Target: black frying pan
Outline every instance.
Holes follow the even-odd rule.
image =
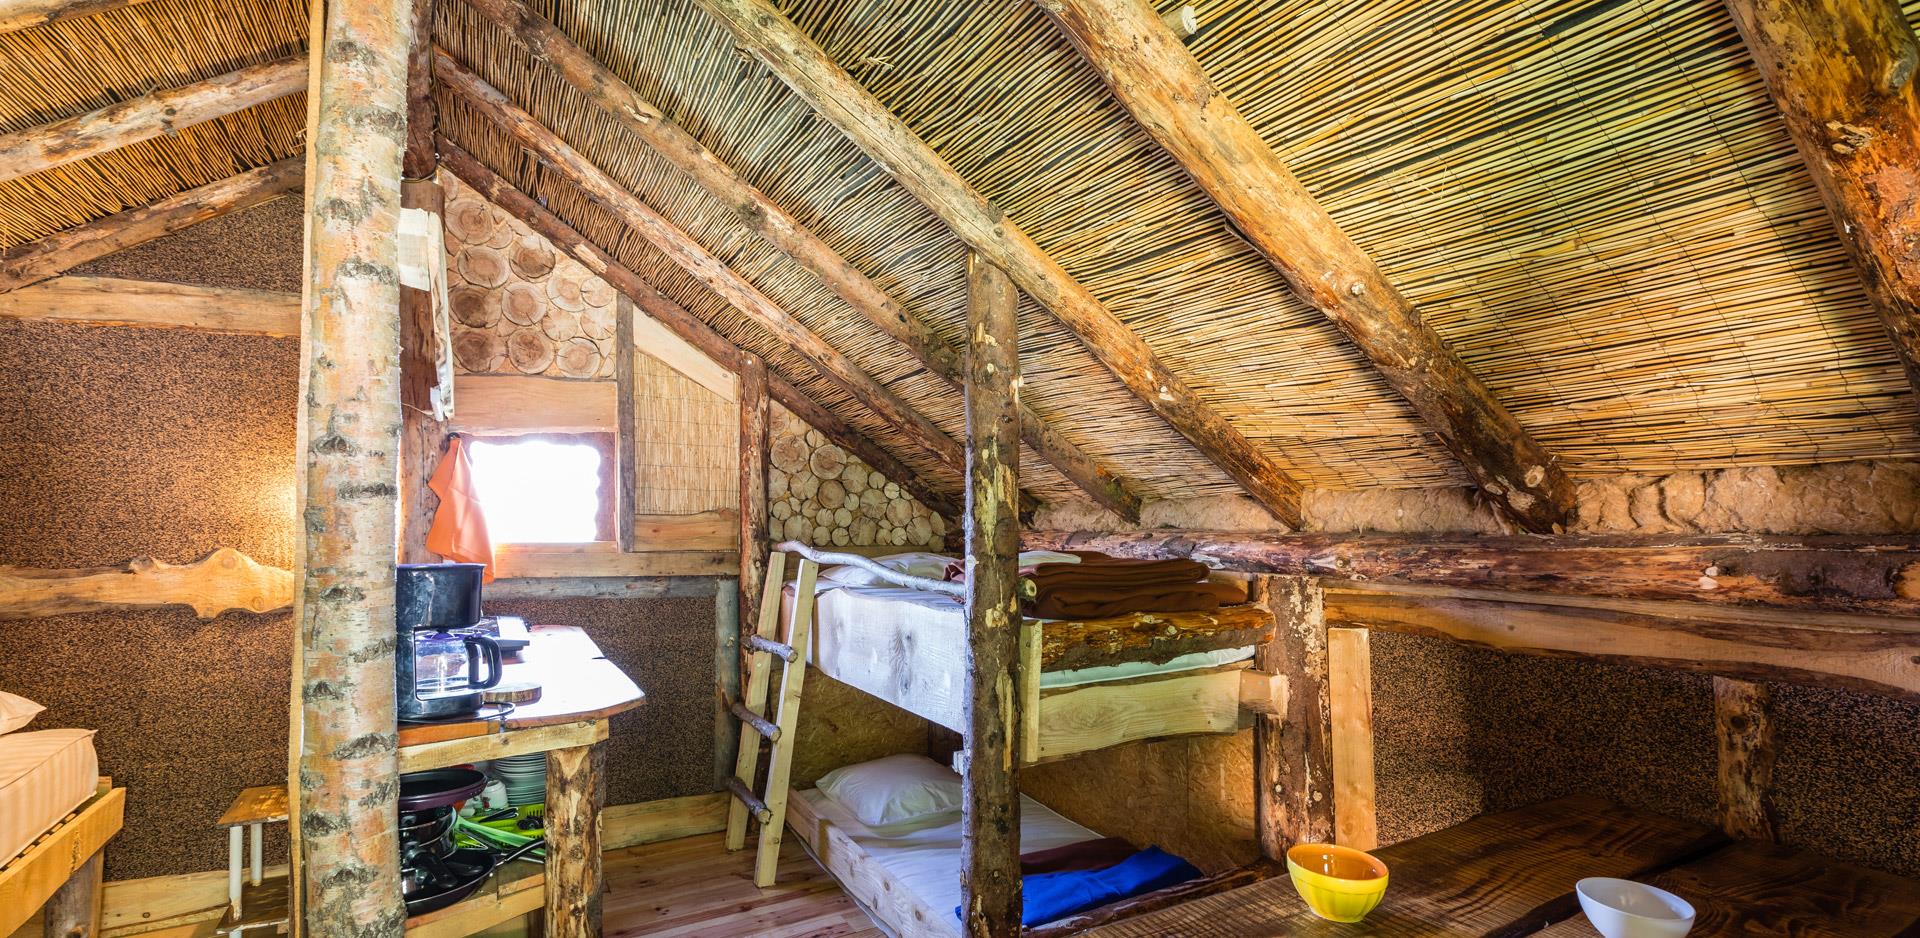
[[[478,770],[467,768],[444,768],[403,774],[400,778],[401,786],[397,807],[403,812],[414,812],[454,805],[473,797],[481,792],[487,783],[486,776]]]
[[[438,861],[439,865],[427,882],[422,883],[418,891],[405,894],[406,915],[413,917],[442,909],[460,902],[478,889],[497,868],[521,857],[544,844],[544,839],[536,839],[502,856],[486,849],[463,848]]]

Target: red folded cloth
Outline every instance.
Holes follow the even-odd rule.
[[[1126,840],[1119,838],[1103,838],[1022,854],[1020,858],[1022,875],[1104,869],[1125,860],[1138,851]]]
[[[1196,583],[1175,585],[1152,585],[1129,588],[1045,588],[1023,604],[1023,611],[1032,617],[1054,619],[1104,618],[1137,613],[1160,613],[1210,611],[1243,598],[1243,594],[1232,584]]]

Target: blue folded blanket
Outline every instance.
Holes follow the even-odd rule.
[[[1198,878],[1203,874],[1185,860],[1150,846],[1111,866],[1103,869],[1027,875],[1022,877],[1024,900],[1022,922],[1024,927],[1034,927],[1092,908]],[[964,920],[963,909],[955,907],[956,916]]]

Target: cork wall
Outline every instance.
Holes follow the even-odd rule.
[[[1378,818],[1382,842],[1397,841],[1495,811],[1571,793],[1588,793],[1703,822],[1713,821],[1715,760],[1710,681],[1705,677],[1649,668],[1499,654],[1435,638],[1380,632],[1372,635]],[[1901,874],[1920,872],[1920,703],[1777,683],[1773,688],[1780,755],[1775,774],[1780,834],[1788,843]],[[1763,467],[1580,479],[1581,533],[1691,533],[1864,534],[1920,532],[1920,463],[1881,461],[1789,467]],[[1239,736],[1137,744],[1026,770],[1023,782],[1032,795],[1095,829],[1182,851],[1210,870],[1252,858],[1251,736]],[[1309,491],[1305,506],[1310,530],[1499,533],[1500,524],[1464,490],[1452,489]],[[1146,526],[1272,531],[1277,525],[1242,498],[1149,503],[1143,513]],[[1049,506],[1034,527],[1120,529],[1119,520],[1088,505]]]

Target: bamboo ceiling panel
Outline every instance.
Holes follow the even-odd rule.
[[[156,0],[135,6],[0,35],[0,133],[16,132],[87,112],[156,90],[180,86],[303,51],[307,9],[301,0]],[[0,183],[0,249],[32,241],[56,231],[145,204],[302,152],[305,117],[304,94],[298,93],[168,135],[138,143],[66,166]]]
[[[964,246],[888,177],[756,65],[736,55],[723,31],[683,3],[647,0],[539,4],[563,29],[947,337],[957,341],[965,326]],[[751,236],[723,209],[542,68],[532,68],[511,41],[455,3],[441,19],[441,39],[450,51],[752,280],[756,285],[951,432],[959,431],[959,394],[921,374],[918,364],[806,273]],[[1029,305],[1023,309],[1023,354],[1029,403],[1087,451],[1161,496],[1232,492],[1238,489],[1128,393],[1052,317]],[[1366,422],[1366,393],[1347,393],[1342,380],[1302,365],[1321,400],[1283,393],[1288,414],[1318,408],[1294,429],[1321,437],[1326,449],[1291,438],[1278,444],[1284,461],[1310,479],[1362,483],[1381,479],[1364,435],[1350,428]],[[1412,463],[1427,481],[1451,478],[1451,465],[1428,454],[1417,426],[1406,422],[1388,450]],[[1150,237],[1124,217],[1091,234],[1093,252]],[[1263,388],[1290,379],[1257,366],[1228,376]],[[1042,495],[1054,489],[1052,472],[1030,457],[1022,464]],[[1206,236],[1237,246],[1216,218]],[[1151,294],[1135,304],[1159,309],[1170,302]],[[1405,410],[1391,395],[1381,399],[1390,415]],[[1216,284],[1205,272],[1192,275],[1193,284]],[[1278,328],[1263,319],[1259,332]],[[1360,380],[1375,382],[1361,365]]]
[[[1720,0],[1618,0],[1475,4],[1395,0],[1226,0],[1202,8],[1202,32],[1189,44],[1214,78],[1308,186],[1536,436],[1582,473],[1916,455],[1916,404],[1825,212]]]

